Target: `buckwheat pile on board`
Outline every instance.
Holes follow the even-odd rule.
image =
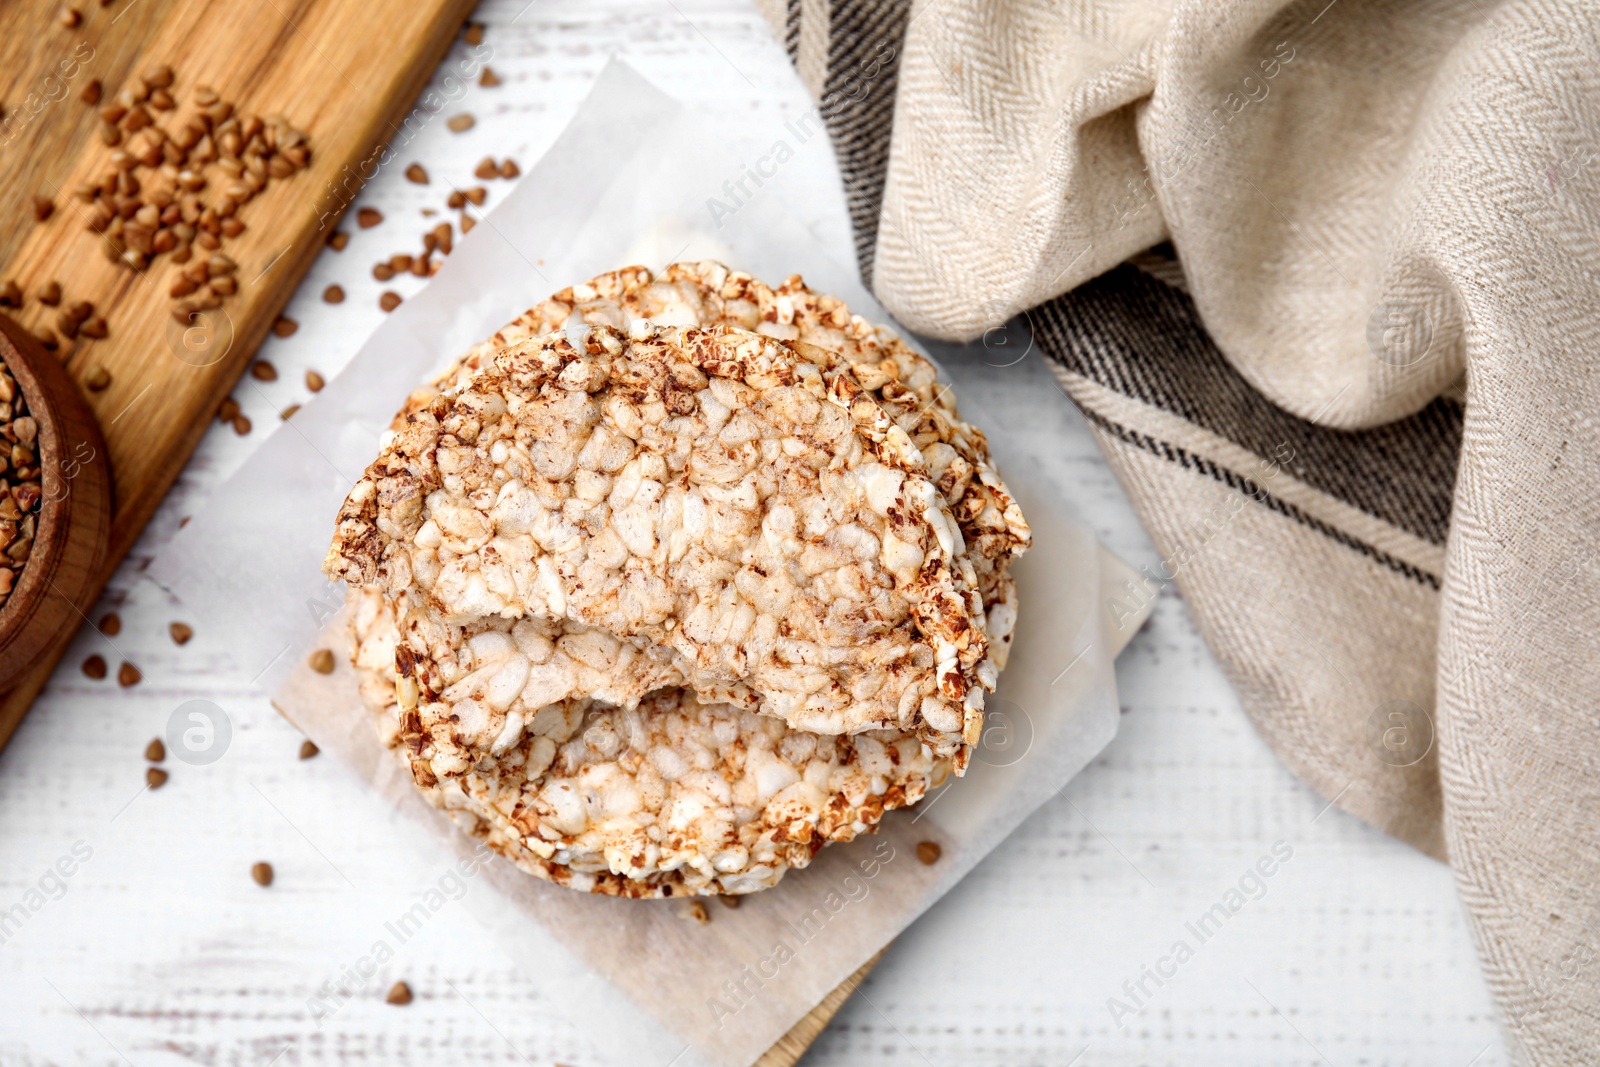
[[[427,798],[530,873],[581,890],[636,897],[748,892],[771,886],[826,844],[874,830],[885,811],[914,804],[951,772],[962,773],[981,732],[983,700],[1004,665],[1017,615],[1010,562],[1029,545],[1029,528],[992,466],[983,433],[962,421],[933,367],[896,337],[792,278],[777,289],[711,262],[619,270],[559,293],[525,313],[410,397],[342,509],[324,570],[349,584],[349,652],[381,738],[404,760]]]

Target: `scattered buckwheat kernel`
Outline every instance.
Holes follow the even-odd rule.
[[[462,193],[458,190],[453,190],[447,197],[447,206],[452,209],[459,209],[465,206],[465,199]]]
[[[376,208],[364,207],[357,211],[357,222],[359,227],[363,229],[375,227],[383,221],[383,215]]]
[[[409,1004],[413,998],[413,992],[405,981],[398,981],[391,986],[386,995],[385,999],[388,1004],[400,1006]]]
[[[82,23],[82,14],[79,9],[69,6],[65,6],[61,10],[57,20],[66,28],[76,28]]]
[[[472,114],[464,112],[453,116],[447,120],[447,126],[452,132],[461,133],[471,129],[475,124],[475,119]]]
[[[427,171],[420,163],[412,162],[406,169],[404,173],[406,178],[410,181],[416,184],[429,184],[429,177]]]
[[[266,887],[272,885],[274,874],[272,866],[264,861],[253,864],[250,870],[251,877],[259,886]]]
[[[327,243],[331,247],[336,251],[341,251],[347,246],[349,239],[349,233],[342,231],[334,231],[329,237]]]
[[[113,611],[102,617],[98,625],[100,632],[109,637],[117,636],[121,629],[121,621],[119,615]]]
[[[493,158],[486,156],[479,162],[474,170],[474,176],[482,180],[494,179],[499,171],[498,165]]]
[[[111,379],[109,372],[103,367],[96,367],[89,375],[84,383],[91,392],[100,392],[109,386]]]
[[[54,203],[49,197],[35,196],[32,202],[34,216],[36,221],[43,222],[50,218],[54,210]]]
[[[237,414],[231,421],[231,425],[236,435],[241,436],[249,434],[252,428],[251,420],[246,416],[242,414]]]
[[[487,191],[484,187],[474,187],[463,192],[466,199],[475,205],[481,206],[485,202]]]
[[[103,87],[100,79],[94,79],[89,82],[80,93],[80,99],[85,103],[91,106],[98,105],[103,95]]]
[[[484,27],[482,23],[472,22],[467,24],[464,33],[464,38],[467,44],[476,46],[482,43],[484,36]]]
[[[141,681],[142,675],[138,668],[125,660],[119,667],[117,674],[117,680],[119,685],[125,688],[130,687]]]
[[[169,777],[168,772],[158,767],[147,767],[145,777],[148,788],[153,790],[162,787],[167,781]]]
[[[280,338],[286,338],[294,334],[298,327],[298,322],[281,314],[274,322],[272,329],[273,334]]]
[[[463,215],[460,220],[460,227],[463,234],[470,232],[472,228],[476,225],[476,220],[469,216]]]
[[[314,651],[308,659],[308,663],[313,670],[321,674],[330,674],[334,670],[335,664],[334,654],[330,649],[322,648]]]
[[[482,87],[493,87],[501,85],[501,80],[490,67],[486,65],[481,72],[479,79],[479,85]]]
[[[387,281],[393,278],[396,270],[386,262],[378,262],[372,269],[372,274],[375,279],[381,281]]]
[[[319,392],[325,385],[325,380],[321,374],[314,370],[307,370],[305,374],[305,383],[308,389],[312,392]]]
[[[345,298],[345,293],[341,286],[334,284],[327,287],[324,291],[322,295],[324,301],[331,304],[338,304],[343,302]]]
[[[735,909],[739,908],[742,902],[742,896],[725,894],[718,897],[720,903],[724,906],[730,909]]]
[[[257,360],[251,364],[250,371],[252,377],[259,381],[268,382],[275,381],[278,376],[276,369],[270,362],[263,360]]]
[[[502,162],[499,172],[499,176],[503,179],[513,179],[520,176],[520,168],[514,160],[507,158]]]
[[[92,654],[84,660],[81,666],[82,673],[90,679],[99,680],[104,679],[107,675],[107,664],[103,657],[98,654]]]
[[[55,281],[50,281],[41,287],[38,296],[39,302],[52,307],[59,305],[62,295],[61,285]]]
[[[389,313],[399,307],[402,302],[402,297],[397,293],[393,291],[385,291],[380,296],[379,301],[379,305],[382,310]]]
[[[0,307],[17,309],[23,307],[24,295],[20,288],[14,280],[8,280],[0,289]]]
[[[174,643],[180,646],[184,645],[192,638],[194,631],[188,624],[176,621],[169,624],[169,633]]]
[[[942,847],[934,841],[922,841],[916,845],[916,854],[919,861],[926,865],[931,865],[940,859],[942,855]]]
[[[91,315],[80,328],[80,332],[84,337],[94,339],[103,339],[108,336],[108,325],[103,315]]]
[[[298,403],[292,403],[284,408],[280,413],[280,419],[286,421],[292,417],[296,413],[300,410],[301,405]]]
[[[315,757],[320,751],[313,741],[306,739],[301,744],[299,749],[298,758],[304,760]]]
[[[240,407],[237,401],[231,397],[227,397],[219,404],[218,413],[219,422],[229,423],[240,414]]]
[[[166,751],[162,739],[154,738],[147,745],[144,754],[146,760],[153,763],[159,763],[165,759]]]

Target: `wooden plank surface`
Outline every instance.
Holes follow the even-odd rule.
[[[17,319],[34,330],[53,327],[58,310],[37,300],[39,287],[57,282],[64,302],[90,300],[110,328],[105,340],[81,339],[63,362],[81,384],[102,370],[111,378],[106,388],[87,392],[107,440],[115,486],[115,510],[103,583],[144,527],[226,396],[361,183],[346,178],[392,137],[470,9],[470,0],[409,0],[378,4],[355,0],[113,0],[107,5],[77,0],[78,24],[69,27],[58,3],[35,1],[0,6],[0,92],[8,120],[0,134],[0,218],[13,221],[0,229],[0,280],[14,280],[26,297]],[[107,258],[104,231],[91,228],[90,208],[73,194],[82,183],[99,180],[110,167],[111,150],[98,133],[99,117],[81,95],[96,80],[107,103],[134,78],[162,64],[173,68],[177,111],[154,112],[156,123],[174,133],[195,111],[195,88],[208,85],[242,115],[281,116],[308,135],[312,151],[309,168],[273,182],[236,213],[247,229],[223,240],[221,251],[237,263],[237,292],[191,334],[173,318],[169,286],[179,268],[168,254],[137,270]],[[57,661],[59,649],[0,701],[0,745],[6,743]],[[213,163],[202,198],[214,205],[228,175]],[[37,196],[53,202],[51,217],[36,223],[32,204]]]

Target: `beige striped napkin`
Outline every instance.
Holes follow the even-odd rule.
[[[941,337],[968,338],[1025,313],[1068,394],[1082,407],[1164,557],[1146,586],[1177,582],[1261,732],[1290,767],[1336,804],[1452,865],[1511,1046],[1526,1065],[1600,1062],[1600,232],[1600,10],[1580,2],[1186,0],[764,0],[834,139],[866,281],[906,326]]]

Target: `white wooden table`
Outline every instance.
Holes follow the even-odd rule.
[[[281,374],[275,383],[242,382],[235,394],[258,429],[247,437],[213,428],[100,606],[121,613],[118,636],[83,633],[0,762],[0,1064],[596,1064],[596,1054],[463,911],[446,907],[334,1017],[314,1021],[306,1000],[365,950],[384,921],[410,907],[438,874],[409,832],[327,759],[296,760],[300,738],[200,635],[180,649],[166,635],[182,611],[141,571],[185,517],[263,440],[281,408],[305,397],[304,370],[335,373],[379,319],[378,292],[421,285],[407,276],[383,286],[368,274],[374,260],[419,244],[423,207],[442,207],[439,177],[463,186],[484,154],[532,163],[560,130],[609,56],[619,52],[670,93],[706,111],[752,159],[809,103],[765,25],[745,1],[489,0],[479,11],[503,86],[470,89],[460,106],[479,121],[464,135],[435,122],[361,197],[388,220],[320,258],[288,310],[300,331],[262,349]],[[1448,870],[1326,805],[1285,770],[1258,739],[1176,594],[1168,593],[1120,663],[1122,733],[1093,765],[897,943],[814,1048],[808,1063],[1047,1064],[1373,1064],[1490,1067],[1507,1061]],[[1081,422],[1034,353],[1012,366],[980,349],[945,354],[966,410],[994,419],[986,398],[1003,376],[1029,376],[1037,400],[1004,418],[1027,426],[1045,474],[1108,546],[1137,565],[1158,558]],[[210,699],[226,709],[234,731],[227,759],[208,768],[167,761],[173,778],[161,791],[143,792],[144,746],[186,699]],[[817,138],[770,184],[842,259],[850,248],[830,152]],[[1294,851],[1254,899],[1203,945],[1186,929],[1279,841]],[[130,690],[82,676],[77,667],[90,654],[137,663],[145,679]],[[416,991],[408,1007],[385,1005],[383,991],[402,978]],[[401,170],[415,158],[437,176],[432,187],[406,182]],[[263,891],[248,873],[258,859],[273,863],[277,882]],[[334,281],[350,294],[339,307],[319,300]],[[1194,953],[1179,965],[1169,955],[1180,938]]]

